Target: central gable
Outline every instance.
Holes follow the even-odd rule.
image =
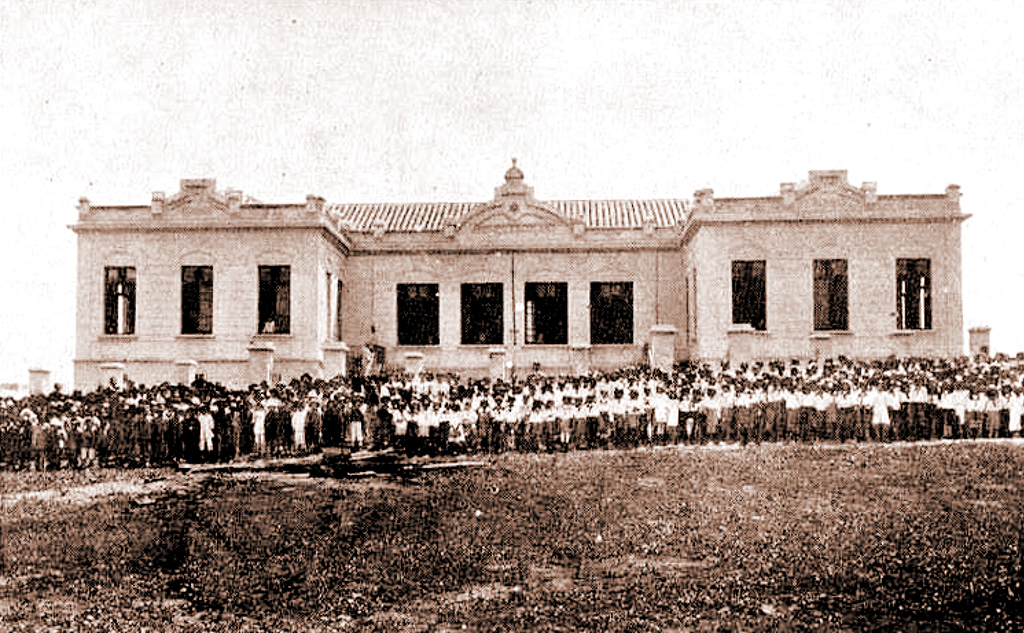
[[[533,229],[547,227],[573,227],[573,219],[561,213],[554,207],[536,200],[533,195],[533,188],[526,185],[522,171],[517,166],[514,158],[513,165],[505,174],[505,184],[495,189],[495,198],[490,202],[481,204],[474,207],[456,222],[462,231],[497,229],[507,230],[522,227]]]
[[[847,172],[843,170],[829,170],[825,171],[811,171],[808,185],[798,190],[790,189],[793,205],[800,215],[831,215],[859,211],[863,209],[868,200],[865,190],[850,185],[847,180]],[[786,185],[783,185],[783,199],[787,197]]]
[[[459,222],[463,230],[498,228],[507,229],[519,227],[525,227],[534,228],[546,226],[571,226],[569,219],[551,208],[535,201],[514,201],[505,200],[496,202],[482,204],[473,210]]]
[[[182,179],[178,193],[168,198],[161,192],[154,192],[152,207],[155,214],[170,217],[192,218],[201,217],[212,217],[238,213],[242,202],[242,194],[238,191],[228,191],[223,193],[216,191],[216,183],[214,179],[202,178],[204,179]]]

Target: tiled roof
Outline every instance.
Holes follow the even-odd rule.
[[[385,203],[339,204],[326,204],[329,213],[336,216],[343,227],[356,232],[367,232],[380,225],[388,232],[438,231],[443,229],[445,222],[450,219],[455,220],[468,214],[479,207],[482,203]],[[656,226],[671,227],[686,220],[686,202],[679,199],[663,199],[659,200],[590,200],[546,201],[542,203],[567,217],[581,217],[588,228],[641,228],[648,221],[653,221]]]

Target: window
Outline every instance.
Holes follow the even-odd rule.
[[[134,334],[135,319],[135,308],[136,272],[135,267],[105,267],[105,306],[104,333],[108,335],[129,335]]]
[[[263,334],[286,334],[290,332],[290,266],[259,266],[259,297],[258,301],[259,323],[259,332]]]
[[[762,331],[766,330],[766,307],[765,260],[756,261],[732,261],[732,304],[733,324],[749,324],[753,329]]]
[[[439,293],[437,284],[397,284],[397,307],[398,345],[439,345]]]
[[[567,282],[546,282],[544,283],[525,283],[525,343],[530,344],[554,344],[563,345],[568,343],[567,328]]]
[[[930,259],[897,259],[896,275],[897,287],[897,329],[931,329],[931,304]]]
[[[697,329],[698,325],[697,310],[697,287],[696,270],[694,269],[691,273],[688,298],[689,300],[688,308],[689,320],[689,341],[693,342],[697,340]]]
[[[335,337],[337,341],[343,341],[343,332],[342,327],[343,321],[342,317],[343,313],[342,311],[343,283],[340,279],[337,282],[335,313],[336,318],[335,333]]]
[[[633,340],[633,282],[593,282],[591,286],[590,299],[590,308],[591,344],[631,344]]]
[[[181,334],[212,334],[213,297],[213,269],[209,266],[182,266],[181,307]]]
[[[814,330],[848,330],[848,277],[846,260],[814,260],[813,284],[814,302]]]
[[[491,344],[500,345],[503,341],[503,286],[499,283],[470,283],[461,285],[461,318],[462,330],[461,341],[463,345],[482,344]]]
[[[330,272],[326,272],[325,287],[325,312],[326,316],[325,331],[325,340],[333,340],[333,328],[335,324],[335,320],[333,310],[333,299],[334,292],[332,276]]]

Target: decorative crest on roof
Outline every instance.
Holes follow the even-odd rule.
[[[495,202],[505,198],[515,197],[533,202],[533,188],[526,185],[524,181],[524,174],[516,165],[518,159],[512,158],[512,167],[507,170],[505,174],[505,184],[495,189]]]
[[[521,181],[524,179],[524,175],[522,171],[516,166],[517,160],[516,158],[512,158],[512,167],[506,171],[505,176],[506,183],[513,180],[517,180]]]
[[[877,199],[877,187],[875,183],[865,183],[861,189],[848,183],[847,170],[811,170],[809,174],[809,181],[805,186],[799,187],[793,183],[781,183],[780,190],[783,205],[787,207],[794,206],[801,215],[807,214],[812,215],[835,213],[847,213],[860,212],[866,204],[873,204]]]
[[[226,212],[237,213],[240,205],[242,196],[241,192],[231,191],[224,193],[216,192],[216,180],[208,177],[199,179],[184,179],[180,181],[180,191],[167,199],[162,192],[153,192],[151,211],[154,216],[168,214],[187,216],[204,216],[221,214]]]
[[[505,183],[495,189],[495,196],[493,201],[479,205],[453,223],[463,228],[493,229],[495,228],[508,229],[549,225],[573,226],[573,220],[561,213],[551,205],[535,200],[533,189],[525,184],[523,172],[517,166],[517,160],[512,158],[512,167],[505,172]],[[454,236],[454,230],[447,230],[448,236]]]

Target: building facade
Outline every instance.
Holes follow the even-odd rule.
[[[811,171],[806,186],[783,183],[777,196],[758,198],[715,198],[712,190],[698,190],[680,246],[691,312],[685,328],[689,356],[746,361],[753,358],[906,357],[949,357],[963,354],[963,319],[961,279],[961,224],[968,216],[960,212],[960,187],[951,184],[942,195],[878,195],[875,182],[856,187],[848,184],[846,171]]]
[[[175,196],[155,193],[149,206],[94,206],[82,199],[76,225],[79,249],[75,385],[81,389],[126,379],[145,384],[189,381],[198,375],[234,386],[303,375],[331,376],[345,371],[347,356],[364,348],[382,349],[386,366],[502,377],[534,371],[576,373],[648,362],[667,368],[677,359],[724,360],[833,357],[948,356],[961,354],[960,222],[959,189],[953,185],[942,195],[878,196],[872,183],[855,189],[842,171],[812,172],[808,186],[782,185],[780,196],[717,200],[709,189],[696,192],[695,199],[539,201],[514,163],[490,201],[482,203],[332,204],[310,195],[304,204],[262,204],[233,191],[218,192],[212,180],[185,180]]]

